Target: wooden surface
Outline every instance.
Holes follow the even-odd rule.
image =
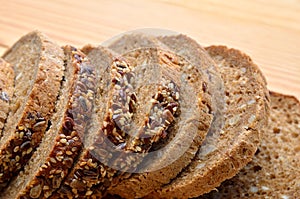
[[[128,30],[147,27],[164,28],[187,34],[203,45],[222,44],[240,49],[249,54],[252,58],[261,68],[267,79],[271,90],[294,95],[300,98],[300,0],[230,0],[226,1],[220,0],[155,0],[151,1],[137,0],[120,0],[116,1],[104,0],[53,0],[49,1],[35,0],[0,0],[0,55],[21,36],[35,29],[39,29],[47,34],[61,45],[66,44],[72,44],[80,47],[86,43],[99,44],[112,36]]]

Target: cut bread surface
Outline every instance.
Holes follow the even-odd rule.
[[[0,141],[0,191],[10,180],[10,179],[20,171],[29,159],[43,137],[49,121],[54,112],[54,108],[59,91],[64,68],[63,63],[64,54],[62,49],[57,45],[49,40],[49,38],[38,31],[34,31],[24,36],[18,41],[3,55],[3,59],[11,64],[15,73],[15,90],[11,100],[10,112],[3,130],[3,136]]]
[[[95,91],[94,106],[92,110],[92,116],[87,128],[85,136],[83,138],[83,148],[69,173],[66,178],[62,183],[59,189],[49,198],[87,198],[93,193],[91,190],[92,185],[101,183],[103,181],[111,179],[111,172],[116,172],[100,162],[93,152],[93,149],[97,147],[98,144],[101,144],[101,131],[106,111],[107,103],[111,86],[110,68],[113,61],[113,54],[107,49],[103,47],[93,47],[89,45],[83,48],[82,50],[88,57],[91,63],[96,69],[96,75],[99,79],[97,84],[95,84]]]
[[[116,41],[117,44],[121,43],[118,49],[112,48],[120,52],[124,51],[122,55],[130,61],[141,62],[138,64],[145,64],[145,59],[149,59],[154,57],[146,55],[147,50],[155,50],[157,53],[155,62],[159,63],[169,76],[174,77],[173,81],[178,83],[180,97],[179,101],[180,113],[178,117],[175,117],[174,123],[167,132],[171,136],[153,145],[152,149],[155,153],[148,155],[139,167],[143,169],[144,173],[132,174],[128,174],[117,181],[109,188],[109,193],[114,193],[126,198],[141,197],[164,184],[168,183],[194,156],[197,149],[201,144],[207,133],[212,120],[211,105],[211,96],[207,90],[208,83],[197,65],[193,65],[183,57],[175,54],[166,47],[153,37],[149,37],[145,35],[138,35],[127,35],[120,39],[122,41]],[[153,78],[159,77],[159,73],[156,74],[150,71],[149,75]],[[138,44],[139,42],[143,42],[139,48]],[[148,85],[146,80],[143,84]],[[123,44],[127,47],[122,48]],[[110,45],[114,47],[115,43]],[[141,41],[137,41],[140,37]],[[200,87],[195,85],[203,85]]]
[[[61,47],[50,41],[48,37],[36,30],[24,36],[9,49],[0,60],[0,198],[58,198],[196,198],[298,198],[300,194],[299,162],[300,142],[300,104],[298,99],[267,90],[265,78],[250,57],[238,50],[220,46],[211,46],[204,49],[197,42],[185,35],[173,33],[166,36],[159,36],[137,31],[117,37],[97,47],[88,45],[79,50],[71,46]]]
[[[206,49],[217,64],[224,82],[225,98],[226,102],[224,115],[225,123],[223,129],[218,129],[213,133],[207,135],[206,139],[200,148],[193,162],[182,171],[172,182],[148,197],[169,198],[188,198],[198,196],[208,192],[217,186],[223,181],[234,176],[236,173],[250,161],[256,150],[259,143],[259,135],[262,131],[268,116],[268,97],[265,80],[257,66],[253,64],[250,58],[246,55],[235,49],[229,49],[223,46],[211,46]]]
[[[14,90],[14,79],[15,77],[13,69],[11,65],[1,58],[0,59],[0,140],[2,136],[2,131],[8,115],[9,113],[10,107],[10,101],[11,101]]]
[[[203,78],[206,78],[207,83],[206,88],[212,97],[211,102],[211,107],[214,118],[209,130],[209,133],[212,133],[223,127],[224,119],[223,115],[225,102],[224,101],[224,88],[223,81],[219,73],[218,68],[214,62],[211,59],[208,54],[203,48],[202,46],[198,44],[195,40],[185,35],[181,34],[176,34],[168,36],[160,36],[155,38],[160,41],[160,47],[164,49],[171,49],[174,53],[183,57],[198,68],[203,74]]]
[[[96,113],[91,122],[90,131],[85,139],[85,148],[81,154],[76,164],[58,192],[53,195],[52,198],[61,197],[101,197],[112,181],[119,177],[124,171],[133,170],[137,172],[135,167],[143,160],[144,154],[149,151],[151,147],[151,143],[157,142],[161,137],[168,136],[163,134],[173,120],[174,115],[177,109],[176,101],[180,98],[176,85],[181,86],[178,81],[176,69],[169,74],[168,71],[162,71],[161,65],[172,65],[169,63],[161,63],[162,53],[156,49],[149,49],[138,52],[129,52],[123,59],[122,57],[116,58],[112,63],[112,56],[103,52],[103,48],[85,49],[93,64],[103,67],[102,73],[103,77],[100,86],[95,108],[92,112]],[[110,62],[103,63],[104,57],[110,57],[112,64],[104,68]],[[183,104],[182,114],[188,114],[186,109]],[[195,113],[200,112],[196,106]],[[181,91],[189,92],[186,88]],[[137,151],[140,155],[134,156]],[[193,100],[197,100],[197,94]],[[125,62],[126,57],[129,63]],[[132,132],[128,134],[127,130]],[[150,133],[151,137],[147,134]]]
[[[24,169],[10,184],[5,191],[2,192],[0,198],[47,198],[58,188],[70,169],[81,148],[82,144],[81,138],[83,138],[86,125],[89,121],[94,98],[95,78],[95,73],[94,68],[90,66],[83,53],[70,46],[64,48],[66,56],[66,69],[58,102],[55,108],[56,112],[51,120],[51,127],[46,133],[41,143]]]
[[[270,116],[268,120],[268,124],[265,131],[261,137],[262,141],[251,162],[245,167],[234,177],[222,183],[221,186],[216,188],[216,191],[213,191],[198,198],[200,199],[213,198],[274,198],[295,199],[300,197],[300,178],[299,174],[300,162],[300,105],[299,100],[294,97],[272,92],[270,94],[271,107]]]

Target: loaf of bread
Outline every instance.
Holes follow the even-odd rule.
[[[229,49],[223,46],[212,46],[206,49],[217,64],[224,82],[225,98],[226,102],[224,116],[225,122],[223,128],[208,134],[204,143],[200,148],[194,161],[188,166],[169,184],[148,196],[149,199],[154,197],[161,198],[189,198],[201,195],[210,191],[226,179],[228,179],[232,177],[251,160],[257,148],[259,141],[259,136],[263,129],[262,127],[266,124],[268,113],[267,105],[268,99],[266,84],[265,80],[258,68],[251,60],[248,56],[235,49]]]
[[[59,91],[64,68],[63,61],[63,50],[57,45],[51,41],[44,35],[38,31],[34,31],[24,36],[11,47],[3,56],[4,60],[12,65],[15,75],[14,94],[10,101],[11,102],[10,111],[3,130],[3,135],[0,141],[0,190],[5,187],[12,177],[20,171],[29,159],[43,137],[46,129],[50,123],[50,119],[53,114],[56,101]]]
[[[204,49],[194,40],[182,34],[170,34],[162,36],[134,32],[118,36],[98,47],[87,45],[80,50],[69,45],[61,47],[50,41],[48,37],[36,30],[20,38],[0,59],[0,199],[67,198],[196,198],[300,198],[299,160],[300,140],[299,132],[300,102],[295,98],[268,91],[266,80],[257,65],[253,63],[250,57],[238,50],[220,46],[211,46]]]
[[[300,105],[299,100],[294,97],[272,92],[270,94],[271,107],[270,116],[268,120],[268,124],[265,131],[261,137],[261,143],[256,152],[251,162],[239,172],[236,176],[231,179],[226,181],[212,192],[201,197],[198,198],[200,199],[238,198],[271,198],[294,199],[299,198],[300,194],[300,120]]]
[[[89,63],[84,54],[75,48],[70,46],[64,47],[66,58],[66,70],[64,74],[64,79],[60,93],[58,102],[55,108],[55,113],[51,121],[51,125],[45,135],[40,145],[35,152],[23,171],[12,181],[6,190],[2,192],[0,198],[47,198],[58,188],[72,166],[81,148],[81,143],[84,136],[85,128],[91,116],[91,111],[94,99],[94,91],[96,83],[95,70]]]
[[[14,79],[15,77],[14,72],[10,64],[6,62],[2,59],[0,57],[0,102],[1,100],[0,107],[0,140],[2,136],[2,131],[7,118],[9,112],[9,108],[10,102],[11,101],[14,90]]]

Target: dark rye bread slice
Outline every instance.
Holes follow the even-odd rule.
[[[158,188],[162,185],[166,184],[180,172],[187,162],[191,161],[207,133],[212,120],[211,105],[211,96],[208,92],[209,85],[206,76],[202,73],[200,65],[194,65],[189,62],[184,57],[178,56],[167,50],[167,46],[161,49],[161,43],[154,38],[143,35],[141,37],[142,43],[146,39],[151,40],[150,47],[155,46],[158,52],[161,52],[163,60],[168,60],[167,62],[177,65],[177,69],[179,73],[179,80],[187,81],[188,85],[182,82],[182,93],[179,92],[181,97],[179,101],[179,107],[185,107],[185,114],[181,111],[181,115],[175,120],[174,125],[168,132],[171,136],[156,145],[152,149],[155,153],[148,155],[145,161],[138,167],[144,167],[142,173],[127,175],[116,182],[109,188],[109,193],[116,194],[126,198],[141,197]],[[133,54],[148,48],[144,46],[138,48],[136,44],[137,35],[123,37],[130,40],[123,45],[127,45],[127,49],[136,49],[130,53]],[[190,114],[194,116],[192,120],[187,120],[186,116]],[[185,92],[188,87],[195,91],[189,92]],[[137,54],[137,59],[146,59]],[[121,55],[127,57],[125,52]],[[181,59],[181,63],[175,60]],[[202,86],[198,87],[196,82]],[[210,57],[200,57],[205,59]],[[117,49],[120,53],[122,50]],[[200,93],[197,95],[194,93]]]
[[[3,60],[4,59],[0,58],[0,140],[2,136],[2,131],[8,115],[9,111],[9,107],[10,103],[14,90],[14,79],[15,77],[14,72],[11,65]]]
[[[96,85],[94,103],[91,120],[88,125],[83,141],[83,148],[78,158],[67,176],[62,182],[59,188],[50,198],[78,198],[87,197],[91,194],[90,187],[95,183],[104,179],[109,179],[110,175],[111,169],[102,164],[93,154],[93,148],[97,144],[96,138],[101,136],[101,130],[106,112],[107,104],[111,87],[111,77],[110,70],[114,57],[113,53],[105,47],[94,47],[87,45],[82,50],[88,57],[92,65],[97,69],[97,73],[99,80],[98,84]]]
[[[271,198],[294,199],[299,198],[300,194],[300,108],[299,100],[294,97],[272,92],[270,94],[271,108],[270,115],[266,129],[266,132],[261,135],[261,143],[252,161],[245,167],[233,178],[224,182],[215,191],[198,198],[210,198],[214,199],[225,198]]]
[[[205,140],[192,163],[183,170],[172,182],[161,189],[147,196],[150,198],[189,198],[198,196],[208,192],[218,186],[225,180],[232,177],[251,160],[256,150],[259,143],[259,136],[262,132],[267,121],[268,113],[268,94],[264,77],[257,67],[248,56],[235,49],[229,49],[223,46],[212,46],[205,48],[217,64],[222,77],[224,81],[225,99],[226,103],[223,117],[225,118],[224,128],[207,135]]]
[[[3,59],[11,64],[15,73],[15,90],[11,102],[11,107],[10,112],[3,130],[3,136],[0,141],[0,191],[8,183],[12,176],[17,174],[18,172],[30,158],[35,149],[39,144],[47,127],[49,120],[53,114],[55,105],[60,88],[64,67],[63,62],[64,54],[62,49],[57,45],[49,40],[49,38],[38,31],[34,31],[24,36],[18,41],[3,55]]]
[[[89,63],[84,54],[75,48],[70,46],[64,47],[66,58],[66,69],[58,102],[55,108],[56,112],[51,120],[51,124],[50,128],[46,133],[41,143],[24,169],[19,174],[0,195],[0,198],[47,198],[60,186],[61,182],[66,176],[81,148],[82,140],[85,131],[86,125],[89,121],[91,116],[91,110],[93,105],[96,80],[95,69]]]

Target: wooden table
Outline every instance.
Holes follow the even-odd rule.
[[[60,44],[72,44],[80,47],[86,43],[99,44],[112,36],[128,30],[147,27],[164,28],[187,34],[197,40],[203,45],[222,44],[240,49],[249,54],[260,67],[266,76],[271,90],[294,95],[300,98],[300,0],[254,0],[250,1],[236,0],[193,0],[117,0],[113,1],[107,0],[50,0],[46,1],[40,0],[0,0],[0,55],[21,36],[35,29],[43,31]]]

